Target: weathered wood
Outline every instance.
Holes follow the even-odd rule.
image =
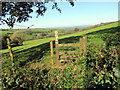
[[[80,43],[71,43],[67,44],[58,44],[59,47],[66,46],[80,46]]]
[[[10,38],[7,38],[8,50],[9,48],[10,59],[13,63],[14,61],[13,53],[10,42]]]
[[[80,56],[76,55],[77,56],[74,55],[70,56],[72,55],[61,56],[65,54],[76,54],[80,53],[80,55],[85,55],[86,53],[87,39],[87,37],[80,38],[80,43],[73,43],[63,44],[59,44],[58,41],[58,33],[59,32],[55,31],[55,35],[56,39],[55,43],[56,51],[56,61],[59,62],[60,61],[61,63],[61,59],[63,61],[64,59],[64,61],[68,60],[69,61],[68,59],[74,59],[72,58],[79,59],[78,57]],[[79,46],[80,48],[80,50],[78,51],[67,51],[59,52],[59,47],[64,47],[65,46]]]
[[[50,41],[50,45],[51,55],[51,62],[53,66],[54,63],[53,52],[53,43],[54,42]]]
[[[60,62],[68,62],[70,60],[60,60]]]
[[[82,55],[83,49],[83,38],[80,38],[80,55]]]
[[[55,41],[56,53],[56,59],[59,60],[59,54],[58,45],[58,41]]]
[[[87,51],[86,52],[87,48],[87,37],[83,37],[83,43],[84,41],[83,45],[83,49],[84,49],[83,55],[86,55]]]
[[[59,55],[66,54],[70,54],[79,53],[79,51],[65,51],[63,52],[59,52]]]
[[[80,53],[81,55],[85,55],[86,54],[87,44],[87,37],[82,37],[84,38],[80,38]]]
[[[58,40],[58,33],[59,32],[55,31],[55,35],[56,39],[55,42],[56,54],[56,63],[59,64],[59,56],[58,43],[59,43]]]
[[[62,59],[73,58],[78,58],[78,56],[74,56],[76,55],[72,56],[60,56],[60,60],[62,57]]]

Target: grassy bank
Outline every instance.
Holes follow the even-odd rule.
[[[31,48],[39,45],[42,44],[46,43],[52,40],[55,40],[55,37],[51,38],[49,38],[43,39],[33,40],[24,42],[24,45],[22,46],[14,47],[13,50],[14,51],[16,52]],[[102,30],[107,29],[114,28],[112,27],[117,27],[118,26],[118,22],[116,22],[114,23],[102,26],[96,28],[81,32],[77,32],[73,34],[66,35],[58,37],[60,38],[58,39],[62,39],[70,37],[80,36],[90,33]],[[6,50],[2,50],[2,53],[7,53],[8,51],[8,49],[4,49]]]

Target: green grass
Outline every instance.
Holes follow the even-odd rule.
[[[5,34],[9,33],[13,33],[13,31],[0,31],[0,33]]]
[[[39,45],[42,44],[49,42],[50,40],[54,40],[56,38],[48,38],[44,39],[40,39],[36,40],[27,41],[23,43],[25,45],[21,46],[15,47],[14,46],[13,51],[15,50],[16,51],[20,51],[34,47]],[[1,51],[3,52],[1,53],[6,53],[10,50],[6,49]]]
[[[30,31],[36,32],[36,31],[40,32],[38,31],[43,32],[47,32],[51,30],[54,31],[59,30],[57,31],[62,31],[64,29],[31,29]]]
[[[100,36],[102,36],[97,34],[95,35],[88,35],[89,38],[90,36],[89,43],[90,45],[91,43],[97,45],[95,46],[99,46],[105,44],[105,43],[101,38]]]
[[[34,47],[39,45],[42,44],[46,43],[52,40],[55,40],[55,37],[50,38],[42,39],[27,41],[25,41],[23,46],[14,47],[13,50],[14,51],[18,51],[16,52],[20,51]],[[81,32],[77,32],[73,34],[66,35],[58,37],[60,38],[58,39],[62,39],[70,37],[81,36],[92,32],[99,31],[105,29],[114,28],[112,27],[117,27],[118,26],[118,22],[116,22],[114,23],[102,26],[96,28]],[[8,51],[8,49],[4,49],[6,50],[2,50],[2,53],[7,53]],[[96,40],[94,42],[98,41],[98,39],[94,39]]]
[[[63,38],[70,37],[83,35],[89,33],[101,30],[105,29],[114,28],[112,27],[117,27],[118,26],[118,22],[116,22],[114,23],[102,26],[92,29],[86,31],[74,33],[74,34],[67,35],[60,37],[60,39]]]
[[[29,30],[25,29],[21,29],[22,30],[35,32],[50,32],[52,30],[53,31],[57,31],[55,30],[60,31],[64,31],[64,29],[31,29]],[[12,33],[19,30],[19,29],[12,29],[8,31],[0,31],[0,33],[4,34],[11,33]]]

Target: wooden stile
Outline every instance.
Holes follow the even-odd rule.
[[[56,61],[58,64],[60,60],[61,63],[61,59],[63,61],[67,61],[67,59],[75,58],[77,61],[79,57],[79,55],[68,55],[71,54],[77,54],[84,55],[88,52],[86,52],[87,44],[87,37],[80,38],[80,43],[73,43],[63,44],[59,44],[58,37],[58,33],[59,32],[55,31],[55,35],[56,39],[55,41],[56,55]],[[59,52],[59,47],[66,47],[67,46],[80,46],[80,50],[78,51],[67,51]],[[51,45],[50,43],[51,47],[51,59],[53,63],[53,59],[52,58],[53,58],[52,54],[53,56],[52,51],[52,45],[53,47],[52,43],[51,41]],[[63,55],[64,53],[64,57]],[[65,55],[66,53],[66,57]]]

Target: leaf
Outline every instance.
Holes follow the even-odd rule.
[[[120,79],[117,79],[117,81],[120,85]]]
[[[23,83],[19,86],[21,87],[24,87],[25,83]]]
[[[113,75],[109,75],[111,77],[112,77],[113,80],[114,76]]]
[[[73,6],[74,6],[74,2],[68,2]]]
[[[111,83],[110,80],[105,80],[105,83]]]
[[[103,71],[100,72],[103,74],[105,74],[105,72]]]

